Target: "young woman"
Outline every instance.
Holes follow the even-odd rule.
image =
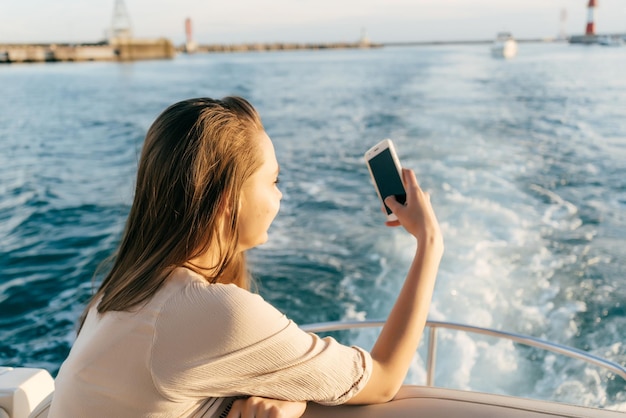
[[[282,195],[278,188],[279,166],[271,143],[254,108],[243,98],[229,97],[219,100],[204,98],[186,100],[170,106],[156,120],[147,133],[140,160],[133,204],[112,267],[83,314],[77,339],[59,372],[49,417],[224,417],[301,416],[308,400],[326,405],[380,403],[392,399],[401,385],[423,331],[444,243],[428,195],[419,188],[413,171],[402,170],[408,201],[402,206],[392,197],[385,201],[399,219],[388,226],[402,226],[419,241],[415,257],[397,301],[371,353],[305,332],[257,295],[250,293],[244,251],[267,241],[267,230],[277,213]]]

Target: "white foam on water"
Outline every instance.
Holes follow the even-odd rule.
[[[587,309],[586,303],[572,296],[570,300],[556,301],[564,285],[554,278],[557,271],[581,263],[583,253],[556,253],[544,236],[546,230],[573,231],[582,225],[577,207],[557,194],[537,186],[531,186],[531,193],[520,193],[515,183],[501,176],[496,183],[486,172],[470,171],[453,175],[463,181],[443,181],[432,197],[445,239],[446,252],[442,261],[429,316],[432,320],[457,322],[526,334],[557,342],[567,342],[580,335],[581,329],[576,317]],[[435,379],[437,385],[467,390],[476,390],[576,403],[591,406],[607,406],[607,373],[598,369],[558,355],[536,354],[511,342],[462,332],[440,330],[438,334],[438,351]],[[406,233],[394,234],[395,246],[379,249],[392,265],[409,265],[414,253],[412,248],[406,246]],[[425,361],[427,334],[407,376],[407,383],[424,384],[426,378]],[[402,272],[396,271],[399,276],[394,282],[398,289],[404,277]],[[586,261],[587,265],[607,261],[593,258]],[[548,199],[542,203],[537,202],[536,195]],[[624,405],[611,405],[619,410]]]
[[[408,166],[419,167],[426,175],[418,176],[423,187],[429,191],[443,232],[446,249],[441,265],[429,316],[433,320],[456,322],[525,334],[564,344],[579,338],[582,330],[577,317],[588,309],[586,303],[570,290],[571,284],[563,281],[562,272],[577,266],[585,266],[611,262],[611,256],[587,257],[588,247],[582,245],[572,252],[559,251],[550,239],[553,233],[572,233],[590,241],[597,234],[594,228],[583,228],[579,207],[555,192],[534,184],[520,185],[516,178],[533,164],[511,152],[512,164],[482,166],[471,159],[453,155],[446,160],[406,161]],[[616,406],[606,404],[607,374],[593,367],[559,356],[547,355],[512,342],[456,331],[440,330],[438,336],[438,353],[434,383],[441,386],[546,399],[567,401],[570,389],[579,395],[577,403],[592,406]],[[284,205],[289,219],[278,220],[274,227],[269,248],[298,245],[295,241],[306,239],[306,246],[322,253],[315,261],[341,269],[354,254],[350,241],[337,244],[335,238],[346,234],[371,244],[372,253],[362,255],[370,262],[379,263],[377,277],[366,277],[358,271],[346,272],[339,284],[340,292],[351,295],[351,302],[342,302],[343,320],[381,319],[389,312],[401,286],[415,251],[415,240],[402,230],[388,232],[377,226],[372,229],[371,212],[353,212],[354,218],[341,218],[334,229],[326,224],[342,212],[315,214],[319,218],[313,231],[294,224],[300,218],[293,213],[302,209],[292,205],[288,195]],[[341,208],[342,202],[364,201],[361,192],[338,194],[334,191],[335,184],[318,180],[304,180],[295,187],[305,193],[309,202],[332,202]],[[426,380],[425,356],[428,338],[426,333],[406,379],[407,383],[424,384]],[[350,332],[348,343],[371,348],[379,334],[379,329]],[[373,286],[362,289],[365,280]],[[602,293],[611,292],[611,286],[606,286]],[[508,150],[499,150],[508,159]],[[360,187],[350,183],[346,189]]]

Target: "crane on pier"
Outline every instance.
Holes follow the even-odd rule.
[[[559,40],[566,40],[567,38],[567,33],[566,29],[567,23],[568,14],[567,9],[563,8],[560,13],[560,29],[558,37]]]
[[[115,2],[114,11],[111,24],[110,36],[110,40],[128,39],[132,38],[132,27],[130,19],[124,0],[116,0]]]

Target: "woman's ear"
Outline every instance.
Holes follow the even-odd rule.
[[[239,211],[241,207],[241,199],[234,199],[228,194],[224,194],[223,198],[222,198],[220,203],[219,212],[222,216],[222,220],[225,221],[232,218],[233,214],[233,205],[237,204],[237,211]]]

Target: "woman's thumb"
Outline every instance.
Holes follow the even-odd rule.
[[[402,206],[392,194],[384,199],[384,202],[387,207],[392,210],[392,212],[396,213],[396,210],[401,206]]]

